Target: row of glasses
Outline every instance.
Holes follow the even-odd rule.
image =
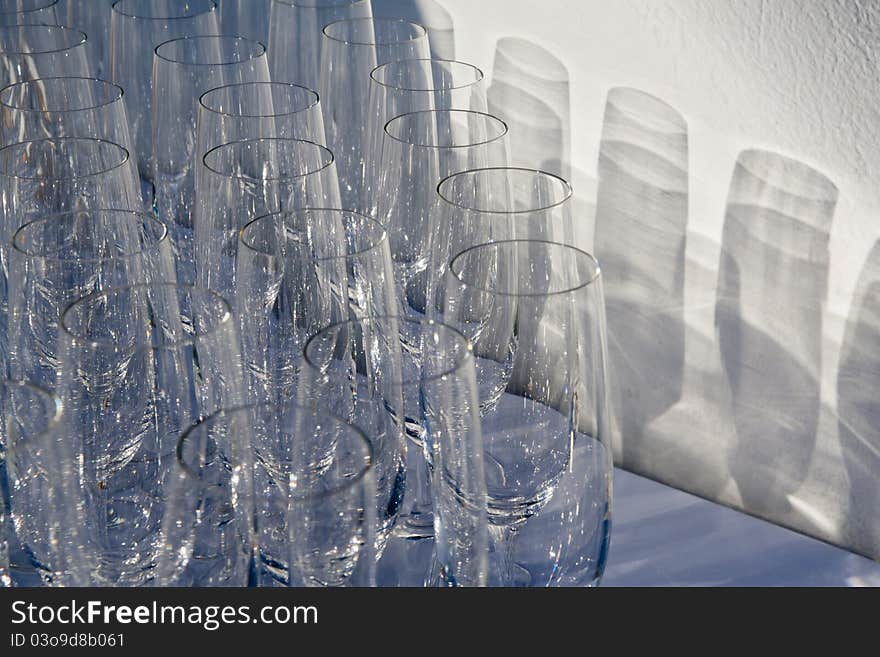
[[[186,431],[178,443],[175,470],[170,481],[157,578],[159,585],[194,586],[244,586],[255,583],[292,586],[374,586],[374,524],[373,446],[367,435],[338,417],[287,400],[279,404],[261,404],[219,411]],[[316,468],[312,459],[332,443],[333,455]]]
[[[239,233],[248,222],[261,216],[299,208],[341,208],[334,155],[329,149],[314,142],[302,139],[272,137],[246,139],[217,146],[205,154],[196,197],[196,218],[194,230],[196,279],[199,285],[215,290],[231,299],[235,298]]]
[[[569,244],[568,184],[543,173],[508,169],[503,147],[506,125],[481,111],[482,75],[472,67],[415,56],[413,63],[394,61],[396,52],[417,52],[421,39],[418,27],[403,21],[356,20],[324,25],[320,57],[324,60],[321,103],[306,101],[290,111],[276,111],[280,94],[303,89],[292,84],[261,82],[233,83],[208,91],[226,80],[203,82],[185,72],[187,66],[240,64],[210,57],[206,63],[161,56],[157,50],[200,41],[216,44],[224,38],[192,35],[158,45],[154,60],[153,95],[163,78],[179,94],[180,108],[179,139],[172,142],[184,155],[174,158],[168,179],[189,178],[181,187],[194,189],[197,203],[187,207],[197,237],[196,275],[180,277],[217,288],[235,304],[250,303],[264,311],[263,338],[245,346],[246,363],[277,365],[260,350],[274,337],[291,338],[273,325],[296,326],[294,355],[310,332],[332,320],[358,322],[352,337],[336,337],[331,365],[346,351],[340,383],[367,383],[369,413],[336,400],[340,413],[367,426],[380,420],[391,440],[374,439],[375,451],[378,492],[376,555],[380,555],[401,508],[401,436],[418,437],[412,443],[424,466],[425,498],[440,494],[437,482],[458,480],[437,478],[434,466],[444,454],[430,435],[430,424],[421,405],[427,363],[436,353],[436,339],[426,355],[422,335],[426,317],[463,322],[462,329],[474,329],[470,311],[446,300],[450,256],[463,248],[515,238],[558,238],[542,227],[562,228],[561,240]],[[501,339],[515,330],[519,343],[543,330],[519,319],[518,303],[508,303],[472,336],[477,356],[478,401],[468,406],[486,417],[497,411],[506,395],[518,396],[517,373],[527,372]],[[368,241],[367,252],[373,251],[368,217],[338,207],[359,208],[386,221],[389,268],[348,259],[360,255],[358,240]],[[272,394],[283,400],[294,388],[301,394],[310,380],[322,381],[310,398],[333,390],[335,378],[302,378],[305,356],[282,372]],[[266,384],[268,367],[253,367],[246,378],[249,402],[268,394],[250,379]],[[378,388],[371,385],[369,355],[387,353],[393,377],[383,365]],[[371,118],[343,121],[352,95],[370,99],[355,110]],[[446,564],[440,567],[446,582],[480,582]],[[297,237],[297,228],[308,213],[323,216],[327,229],[317,222]],[[403,316],[377,330],[369,322],[396,310]],[[309,116],[322,107],[327,130],[322,138]],[[507,278],[520,276],[521,258],[507,253],[515,264],[501,269]],[[386,161],[409,163],[375,183]],[[248,226],[250,237],[263,243],[239,243],[239,230],[260,215],[267,215]],[[288,133],[278,131],[281,116],[304,121]],[[360,285],[364,271],[381,271],[379,284]],[[150,8],[146,19],[171,21],[171,7],[161,16]],[[158,153],[168,151],[153,140],[150,167],[156,167]],[[437,194],[437,185],[455,178],[454,191]],[[261,563],[281,563],[272,548],[270,558],[261,553]],[[289,286],[283,295],[276,295],[275,281]],[[265,52],[241,58],[250,64],[264,56]],[[240,314],[242,332],[253,315]],[[358,74],[365,61],[372,76]],[[252,286],[250,294],[239,286],[246,279]],[[447,201],[453,192],[460,195],[458,204]],[[196,129],[195,99],[201,95]],[[490,215],[491,223],[469,221]],[[412,172],[422,172],[414,186]],[[498,572],[515,572],[508,564]],[[387,57],[389,65],[373,68]],[[441,544],[436,553],[450,554]],[[185,254],[177,264],[188,266]],[[390,355],[403,345],[401,356]]]
[[[154,203],[158,216],[170,226],[178,269],[178,282],[191,284],[195,281],[193,237],[196,207],[195,189],[198,164],[197,139],[198,100],[205,92],[229,84],[268,82],[268,65],[265,47],[258,42],[235,36],[186,36],[161,43],[156,47],[153,59],[152,88],[153,103],[151,177],[155,191]]]
[[[431,220],[434,210],[437,181],[450,173],[471,166],[506,163],[506,126],[501,120],[484,113],[486,102],[482,71],[468,64],[423,58],[393,59],[381,64],[370,72],[363,156],[364,180],[361,205],[390,229],[397,303],[401,316],[424,318],[431,257]],[[415,414],[406,420],[406,461],[409,483],[405,508],[395,532],[410,541],[434,537],[432,486],[425,430]],[[409,372],[422,368],[420,331],[410,335],[404,331],[418,329],[418,322],[401,322],[401,339],[405,363]],[[406,392],[411,395],[418,392],[411,387]]]
[[[76,137],[50,137],[10,144],[0,149],[0,188],[2,192],[0,208],[0,260],[3,264],[0,276],[0,368],[7,373],[8,361],[8,345],[10,252],[13,235],[22,226],[43,216],[98,207],[139,210],[141,203],[139,186],[126,149],[115,143],[99,139]]]
[[[327,143],[337,158],[342,203],[346,209],[364,210],[370,130],[369,125],[370,73],[380,64],[403,59],[424,59],[430,56],[427,33],[424,27],[404,20],[366,19],[345,20],[331,23],[324,27],[320,51],[321,60],[319,89],[323,105]]]
[[[163,43],[183,37],[214,36],[219,35],[218,9],[215,0],[188,0],[184,3],[177,0],[118,0],[111,6],[110,41],[110,80],[124,88],[130,113],[131,129],[136,147],[140,175],[146,181],[152,183],[152,117],[153,97],[152,86],[155,49]]]
[[[58,319],[65,305],[111,281],[129,280],[107,262],[131,245],[130,225],[107,226],[104,222],[75,219],[97,207],[120,208],[119,215],[142,209],[121,88],[92,78],[92,64],[84,32],[55,25],[55,4],[20,1],[15,7],[29,10],[26,19],[11,18],[5,11],[0,29],[0,63],[2,134],[0,173],[3,200],[0,215],[2,278],[0,297],[0,364],[4,375],[41,384],[49,395],[57,388],[60,357]],[[5,492],[2,508],[9,510],[16,531],[5,530],[0,542],[14,545],[12,568],[32,566],[51,584],[84,584],[90,582],[88,562],[74,558],[80,551],[85,524],[81,505],[64,502],[78,500],[77,470],[64,426],[56,432],[38,432],[53,442],[17,441],[11,433],[0,442],[8,466],[0,474],[0,486]],[[3,421],[9,425],[16,417],[6,414]]]
[[[352,338],[348,337],[349,330],[343,331],[343,337],[339,338],[340,329],[337,327],[325,332],[324,339],[316,339],[312,341],[315,345],[325,345],[316,351],[319,356],[323,353],[324,360],[316,356],[309,356],[309,347],[306,348],[306,362],[310,363],[317,373],[315,377],[308,377],[309,386],[301,385],[299,389],[312,391],[305,398],[313,400],[322,399],[322,406],[328,406],[340,412],[353,413],[352,419],[365,426],[379,421],[386,431],[373,431],[374,447],[382,443],[374,438],[386,432],[392,437],[401,435],[399,429],[395,431],[385,411],[390,412],[392,419],[397,417],[399,426],[405,418],[416,413],[405,409],[406,402],[402,394],[394,392],[396,385],[387,386],[388,382],[393,382],[398,375],[393,363],[394,357],[394,349],[399,347],[397,337],[400,331],[393,321],[389,321],[381,331],[367,330],[367,327],[374,329],[372,318],[358,319],[360,332],[353,331],[356,335],[355,342],[369,338],[370,342],[369,346],[352,347]],[[527,488],[532,485],[538,487],[537,500],[529,503],[527,513],[523,512],[518,520],[530,519],[534,516],[547,517],[548,513],[540,514],[543,509],[542,504],[546,504],[547,492],[539,487],[546,485],[556,490],[556,480],[547,474],[556,473],[557,467],[568,459],[565,448],[561,447],[559,443],[554,442],[545,450],[537,450],[539,456],[537,464],[531,464],[537,474],[533,477],[543,484],[521,484]],[[163,455],[155,450],[161,451],[155,444],[160,442],[151,437],[152,451],[148,457],[143,460],[136,458],[134,445],[128,446],[128,451],[132,452],[132,460],[138,465],[131,465],[132,461],[125,463],[115,462],[119,455],[126,452],[126,445],[115,445],[109,454],[105,454],[103,459],[96,459],[97,464],[103,461],[110,469],[109,474],[106,469],[101,471],[103,476],[100,480],[100,485],[96,487],[101,490],[108,488],[115,490],[114,486],[110,483],[117,468],[121,471],[134,467],[138,472],[142,472],[144,467],[149,470],[149,476],[143,477],[143,482],[153,482],[156,471],[149,468],[155,468]],[[506,263],[508,276],[501,279],[507,281],[518,279],[509,275],[511,271],[518,272],[517,263],[526,262],[535,263],[535,255],[531,251],[543,244],[539,242],[522,242],[518,247],[529,249],[528,253],[515,257],[499,257],[498,253],[493,253],[488,257],[479,257],[473,269],[480,274],[505,269],[497,265]],[[485,279],[481,277],[477,283],[469,288],[471,293],[462,295],[466,298],[473,296],[475,290],[477,298],[493,293],[511,296],[522,296],[540,299],[542,294],[557,294],[555,290],[541,287],[537,290],[529,289],[522,291],[517,288],[503,288],[495,291],[491,286],[484,285]],[[515,470],[522,465],[518,458],[512,458],[509,463],[505,463],[503,458],[498,454],[505,454],[510,448],[511,439],[507,431],[501,431],[501,448],[487,451],[486,456],[492,456],[492,462],[500,464],[502,472],[501,478],[504,483],[502,487],[510,485],[509,481],[512,477],[512,473],[508,471],[511,467]],[[134,515],[141,520],[141,525],[151,515],[145,511],[146,500],[150,500],[150,504],[158,504],[155,500],[159,497],[154,490],[151,495],[142,491],[143,500],[131,499],[133,492],[130,487],[125,489],[125,497],[123,507],[138,511]],[[559,418],[549,408],[549,401],[545,398],[536,397],[528,410],[534,412],[539,409],[536,416],[540,418],[543,427],[553,428],[553,422],[559,422]],[[112,577],[108,575],[109,579],[118,582],[132,581],[137,583],[139,579],[127,580],[123,577],[140,574],[149,569],[149,564],[144,564],[134,573],[124,573],[111,569]],[[379,510],[394,508],[393,502],[398,495],[393,488],[397,485],[395,480],[387,498],[383,496],[378,497]],[[366,390],[357,395],[352,400],[352,382],[364,376],[369,380],[373,377],[372,383],[366,386]],[[543,285],[547,280],[547,272],[553,263],[566,260],[562,256],[552,257],[547,256],[543,261],[547,268],[537,280]],[[514,338],[514,332],[501,332],[499,343],[502,347],[509,344],[518,343],[519,337]],[[593,449],[594,462],[600,464],[596,471],[600,473],[603,453],[600,449]],[[368,354],[372,357],[374,363],[377,358],[382,362],[391,364],[377,367],[361,360]],[[340,341],[351,349],[349,357],[338,358],[339,353],[345,354],[346,350],[339,350]],[[379,393],[379,399],[363,408],[363,401],[373,399],[367,392]],[[105,312],[106,308],[114,304],[108,304],[105,298],[96,306],[99,313]],[[498,303],[488,304],[482,302],[475,304],[476,309],[500,307]],[[460,281],[466,277],[456,267],[454,262],[452,270]],[[585,283],[579,283],[577,278],[573,280],[572,287],[589,284],[593,281],[585,276]],[[575,326],[584,325],[601,325],[601,322],[591,322],[574,322]],[[127,547],[136,544],[130,536],[126,535],[124,543]],[[540,311],[535,314],[542,317],[545,309],[542,301],[537,302]],[[590,481],[601,489],[601,477],[593,477]],[[433,407],[443,409],[446,418],[450,412],[450,407],[443,405]],[[472,396],[470,407],[472,411],[476,410],[479,404]],[[566,508],[560,513],[565,517],[570,519],[571,509]],[[167,319],[159,321],[159,325],[166,329],[170,324]],[[85,324],[101,326],[104,322],[91,320]],[[113,436],[113,431],[101,431],[101,437]],[[437,457],[433,446],[428,454],[432,460]],[[110,547],[99,553],[112,552],[112,546],[116,544],[111,541]],[[168,433],[173,436],[180,427],[175,424],[174,429]],[[562,441],[559,435],[564,432],[564,426],[554,435]],[[419,399],[423,401],[426,397],[424,391],[420,391]],[[110,403],[102,406],[102,408],[115,408],[114,404]],[[419,415],[420,421],[430,426],[429,422],[423,417]],[[491,477],[487,476],[478,478],[478,480],[491,481]],[[393,474],[387,481],[398,478],[400,470],[397,474]],[[461,486],[455,486],[449,490],[459,491],[460,496]],[[557,293],[563,296],[567,294],[569,290],[562,290]],[[531,474],[531,469],[526,465],[525,470],[526,475]],[[113,504],[114,514],[118,512],[118,504]],[[464,443],[470,445],[477,444],[472,439]],[[139,554],[143,554],[144,546],[139,545]],[[462,542],[458,539],[454,544],[460,548]],[[378,357],[386,353],[391,354],[385,359]],[[149,314],[151,317],[157,314],[155,310],[151,310]],[[334,372],[338,372],[337,379],[329,375]],[[456,301],[452,300],[449,306],[456,307]],[[230,379],[220,376],[217,380],[221,381]],[[278,563],[275,559],[270,559],[267,563]],[[445,489],[434,486],[434,490],[441,491]],[[452,581],[467,581],[459,577]],[[94,339],[88,339],[88,343],[95,344]],[[212,376],[204,379],[210,381],[216,378]],[[447,568],[443,568],[444,573],[452,572]],[[197,361],[204,363],[204,355]],[[155,526],[147,527],[155,533]],[[381,550],[381,543],[377,543],[377,550]],[[560,568],[553,572],[567,572]],[[595,408],[601,408],[602,403],[597,403]],[[596,424],[601,430],[601,423],[596,420]],[[86,508],[91,508],[96,503],[92,502]],[[349,286],[348,282],[338,287],[345,287]],[[389,366],[392,372],[389,379],[388,370]],[[320,385],[316,387],[314,381],[320,381]],[[519,438],[519,445],[523,441],[520,433]],[[400,445],[399,440],[395,440],[393,444]],[[447,528],[446,523],[440,523],[443,528]],[[498,248],[507,245],[500,242]],[[357,385],[354,390],[360,390],[361,386]],[[153,416],[155,411],[150,411],[148,415]],[[386,463],[394,464],[393,458]],[[523,497],[517,492],[516,499]],[[564,249],[563,245],[552,245]],[[470,311],[467,315],[473,315],[475,311]],[[590,499],[602,501],[594,496]],[[456,560],[456,564],[462,564],[461,560]],[[333,348],[325,346],[329,342]],[[543,358],[536,362],[546,362]],[[513,441],[517,445],[516,434]],[[95,408],[91,406],[90,411],[94,412]],[[76,308],[80,304],[75,304],[72,308]],[[547,343],[540,342],[536,344],[543,345]],[[119,502],[113,498],[110,502]],[[529,541],[528,545],[533,545],[533,541]],[[532,454],[535,450],[531,450],[527,453]],[[433,440],[428,444],[435,445]],[[598,429],[594,429],[594,433],[598,433]],[[126,436],[130,437],[130,433],[126,432]],[[144,535],[152,532],[144,531]],[[528,363],[535,359],[529,358]],[[117,296],[116,290],[112,296]],[[127,304],[126,307],[137,304]],[[429,350],[433,355],[435,350]],[[473,462],[469,461],[471,469]],[[111,468],[107,463],[113,463]],[[142,446],[137,445],[138,451]],[[495,323],[490,320],[489,325]],[[97,572],[106,572],[101,569]],[[530,572],[530,581],[533,576]],[[115,413],[117,420],[119,414]],[[431,343],[436,344],[436,339]],[[136,379],[142,380],[143,376]],[[586,424],[591,424],[588,419]],[[78,357],[78,361],[84,360]],[[599,384],[598,389],[603,388]],[[595,271],[593,276],[598,275]],[[231,379],[235,380],[234,374]],[[489,262],[487,266],[484,261]],[[594,534],[589,535],[594,538]],[[493,316],[498,317],[497,313]]]
[[[387,226],[392,237],[391,250],[397,303],[401,315],[418,319],[430,316],[426,307],[429,289],[437,274],[430,265],[437,260],[432,253],[436,219],[436,183],[450,173],[464,168],[506,162],[506,124],[493,116],[468,110],[424,110],[405,114],[393,119],[386,124],[374,206],[380,221]],[[433,535],[434,524],[430,509],[428,490],[430,478],[425,470],[423,426],[411,420],[407,434],[410,439],[407,462],[413,475],[413,485],[405,520],[400,529],[412,538]],[[418,333],[408,336],[406,329],[417,325],[405,323],[400,338],[412,369],[421,366],[421,342]]]
[[[273,81],[301,84],[311,89],[319,89],[322,62],[321,55],[323,29],[329,24],[341,21],[373,18],[371,0],[271,0],[268,43],[270,55],[271,77]]]
[[[452,80],[453,62],[396,61],[374,70],[373,131],[384,122],[383,153],[378,157],[375,137],[371,149],[376,173],[371,207],[399,241],[393,251],[397,265],[418,262],[420,276],[399,276],[398,294],[406,313],[440,318],[473,339],[484,437],[492,554],[491,582],[497,585],[576,585],[596,583],[604,567],[610,512],[610,421],[605,396],[604,311],[598,267],[586,254],[563,246],[573,243],[572,190],[567,181],[546,172],[509,167],[498,145],[488,161],[482,149],[503,137],[485,138],[485,121],[474,122],[480,97],[480,78],[458,65],[460,84]],[[578,391],[577,359],[581,354],[599,375]],[[382,106],[396,102],[422,107],[383,122]],[[468,116],[458,154],[449,118]],[[406,222],[422,216],[421,230],[401,229],[394,219],[396,211]],[[470,261],[477,280],[468,286],[463,261]],[[457,256],[463,272],[448,271],[456,253],[470,254]],[[591,290],[577,300],[573,292],[580,288]],[[403,175],[394,175],[395,164],[402,162]],[[571,314],[578,305],[586,309],[576,318]],[[582,332],[588,327],[597,327],[596,334]],[[408,204],[412,193],[422,197]],[[599,400],[587,402],[588,392]]]
[[[61,373],[59,379],[59,396],[64,406],[66,434],[77,437],[78,459],[83,465],[81,484],[87,531],[87,560],[93,560],[93,578],[98,585],[142,585],[154,578],[161,545],[161,525],[165,514],[166,488],[174,467],[176,446],[181,433],[194,422],[222,409],[243,404],[236,324],[226,301],[211,291],[165,283],[110,288],[86,297],[68,307],[61,319]]]
[[[433,59],[405,59],[392,61],[379,66],[370,73],[369,108],[365,157],[367,170],[366,180],[367,208],[374,215],[377,211],[375,200],[376,192],[375,185],[382,172],[382,150],[388,122],[394,118],[413,113],[435,110],[468,110],[480,113],[487,113],[486,87],[483,73],[475,66],[462,62]],[[443,134],[447,129],[442,120],[436,131]]]
[[[45,442],[22,445],[9,438],[8,492],[16,534],[26,548],[30,563],[46,583],[99,586],[142,585],[154,579],[162,545],[161,522],[165,515],[166,486],[173,470],[177,440],[186,427],[215,411],[242,403],[235,323],[227,303],[212,292],[163,282],[110,288],[84,297],[67,306],[57,328],[57,400],[63,409],[56,433]],[[47,319],[39,314],[33,322]]]

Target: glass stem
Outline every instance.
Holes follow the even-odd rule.
[[[499,582],[499,586],[506,587],[517,585],[517,575],[520,568],[515,564],[514,557],[519,527],[516,523],[502,525],[489,525],[490,536],[494,544]]]

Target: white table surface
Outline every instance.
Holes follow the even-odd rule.
[[[614,504],[611,551],[602,586],[880,586],[880,563],[859,556],[769,523],[618,469],[615,473]]]

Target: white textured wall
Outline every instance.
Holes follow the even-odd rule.
[[[571,86],[573,166],[587,173],[595,172],[606,92],[611,86],[632,86],[657,95],[679,110],[688,120],[691,138],[691,174],[696,176],[694,194],[702,192],[722,208],[736,154],[748,147],[765,147],[785,152],[826,172],[841,189],[841,204],[835,224],[834,254],[850,249],[847,260],[864,259],[872,241],[880,234],[880,222],[870,220],[880,206],[880,107],[880,3],[870,0],[466,0],[440,0],[454,17],[458,58],[477,63],[491,76],[496,40],[508,36],[521,36],[554,53],[567,67]],[[854,281],[841,272],[833,287],[838,302],[850,292]],[[706,212],[706,229],[723,214]]]
[[[607,93],[612,87],[633,87],[663,99],[687,121],[690,190],[683,313],[687,329],[684,383],[680,404],[648,427],[637,443],[642,455],[627,465],[668,482],[876,557],[880,556],[880,494],[880,451],[880,407],[880,314],[860,304],[874,302],[874,280],[880,285],[880,264],[866,261],[880,234],[880,2],[862,0],[440,0],[453,17],[457,58],[479,64],[491,77],[499,38],[520,36],[556,56],[562,66],[541,55],[534,58],[531,72],[522,43],[517,47],[525,90],[547,90],[545,100],[564,124],[570,114],[571,177],[582,196],[579,243],[592,249],[596,181]],[[740,391],[737,411],[732,410],[729,354],[718,354],[716,292],[727,204],[737,156],[752,147],[780,153],[823,172],[837,187],[838,197],[827,249],[811,263],[829,262],[824,305],[819,296],[806,298],[820,309],[821,354],[815,359],[822,406],[813,441],[793,434],[789,443],[778,425],[766,434],[779,443],[768,453],[760,435],[737,435],[732,416],[742,421],[744,394],[758,413],[778,406],[780,417],[799,408],[797,383],[778,398],[748,399],[749,390]],[[748,455],[751,444],[755,460],[785,458],[788,452],[804,451],[796,470],[782,485],[765,486],[767,474],[757,462],[753,474],[733,471],[730,455],[738,449]],[[767,333],[799,316],[795,313],[783,318],[744,318]],[[528,102],[513,103],[507,95],[508,111],[528,127]],[[751,314],[768,302],[758,290],[742,303]],[[838,417],[839,388],[846,391],[848,417]],[[525,143],[526,158],[538,156],[544,137],[540,143]],[[809,353],[800,354],[792,347],[793,360],[809,366]],[[787,247],[807,243],[800,236],[787,237]],[[839,373],[842,351],[847,372]],[[779,335],[784,344],[798,342]],[[543,134],[537,120],[534,135]]]

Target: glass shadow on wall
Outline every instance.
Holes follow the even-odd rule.
[[[535,43],[522,38],[504,37],[497,42],[493,66],[492,83],[487,92],[489,112],[503,118],[509,127],[511,166],[538,168],[570,180],[571,121],[569,73],[567,67],[553,54]]]
[[[837,381],[838,417],[840,444],[849,481],[849,501],[843,529],[846,542],[859,552],[878,558],[877,546],[880,542],[880,525],[878,521],[878,502],[880,498],[880,421],[880,339],[880,240],[874,246],[861,273],[844,336]]]
[[[454,22],[451,15],[444,6],[435,0],[372,0],[372,13],[375,18],[400,18],[417,23],[425,27],[428,33],[431,53],[431,57],[435,59],[455,60],[455,45]]]
[[[710,500],[724,498],[727,503],[739,504],[740,500],[728,472],[727,451],[736,439],[729,385],[721,362],[714,322],[719,255],[721,246],[717,238],[689,230],[687,236],[684,339],[685,347],[681,399],[661,415],[651,420],[645,428],[640,452],[632,469],[649,477],[657,478]]]
[[[688,172],[688,131],[686,121],[677,111],[662,100],[636,89],[615,87],[607,96],[598,166],[598,192],[596,208],[595,252],[605,275],[610,360],[621,444],[616,450],[620,464],[636,471],[651,471],[650,451],[644,447],[647,425],[681,399],[685,352],[684,287],[689,193]]]
[[[758,515],[777,518],[791,509],[786,496],[796,492],[807,476],[816,443],[821,406],[820,401],[822,318],[827,292],[829,269],[829,236],[839,190],[829,178],[806,165],[773,152],[749,149],[739,155],[730,186],[723,232],[715,319],[722,361],[731,390],[736,437],[727,450],[729,471],[738,488],[744,509]]]

